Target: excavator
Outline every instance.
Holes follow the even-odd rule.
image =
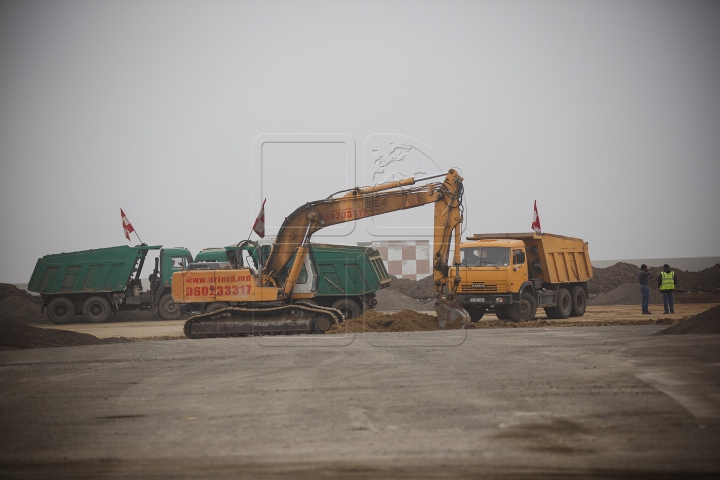
[[[459,325],[463,328],[470,325],[470,316],[458,301],[456,293],[460,280],[460,244],[463,215],[463,179],[454,168],[446,173],[422,178],[408,178],[372,186],[358,187],[337,192],[324,199],[310,202],[298,208],[284,220],[267,258],[262,259],[262,250],[256,242],[249,240],[240,241],[235,250],[228,250],[229,267],[218,269],[189,269],[173,273],[172,296],[175,303],[204,303],[204,313],[192,317],[184,324],[184,334],[190,338],[293,333],[324,333],[334,325],[345,320],[340,310],[318,305],[309,298],[291,303],[292,291],[299,278],[312,235],[319,230],[328,226],[434,203],[433,270],[437,317],[440,328]],[[453,276],[448,261],[452,236],[454,235]],[[258,256],[257,261],[250,261],[242,255],[249,247]],[[286,278],[279,275],[294,256],[294,260]],[[444,176],[444,180],[419,185],[415,183],[435,179]]]

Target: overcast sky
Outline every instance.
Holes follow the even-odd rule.
[[[444,1],[440,2],[162,1],[4,1],[0,3],[0,244],[4,253],[0,282],[27,282],[38,257],[45,254],[126,244],[118,211],[122,207],[145,243],[188,247],[193,252],[246,239],[264,195],[269,231],[300,204],[373,179],[377,158],[403,145],[408,158],[387,167],[379,176],[458,167],[465,177],[466,233],[530,230],[533,200],[537,200],[544,231],[580,237],[588,241],[593,259],[720,256],[720,1]],[[315,240],[345,243],[391,238],[396,232],[422,235],[432,218],[432,207],[424,207],[411,214],[395,213],[373,224],[380,229],[361,224]],[[286,139],[263,144],[262,138]]]

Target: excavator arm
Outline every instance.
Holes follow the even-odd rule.
[[[441,182],[434,182],[416,187],[416,182],[441,177],[441,175],[419,179],[410,178],[367,187],[358,187],[332,195],[325,199],[307,203],[294,211],[282,224],[264,268],[265,278],[277,278],[279,273],[295,253],[296,258],[285,284],[282,288],[285,294],[289,295],[298,278],[311,236],[321,229],[329,226],[429,204],[434,204],[433,255],[433,270],[435,289],[440,302],[451,303],[449,320],[456,318],[453,314],[459,311],[463,322],[467,313],[456,303],[454,296],[459,280],[458,269],[460,262],[460,231],[462,215],[463,178],[452,168]],[[449,279],[448,257],[452,235],[455,234],[455,253],[453,261],[456,272],[455,278]],[[442,309],[436,305],[440,319]],[[335,197],[342,192],[346,194]]]

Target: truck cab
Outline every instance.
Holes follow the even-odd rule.
[[[464,243],[461,248],[460,283],[458,293],[466,302],[475,307],[493,307],[497,305],[510,305],[513,301],[513,295],[517,296],[528,281],[528,271],[526,263],[525,245],[522,241],[510,239],[490,239]]]
[[[173,274],[188,269],[189,265],[193,263],[193,256],[187,248],[180,247],[162,248],[160,254],[155,260],[155,268],[149,279],[150,281],[150,293],[155,301],[151,303],[156,306],[159,316],[164,319],[179,319],[182,313],[180,306],[173,301],[171,293]]]

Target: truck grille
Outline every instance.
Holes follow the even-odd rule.
[[[474,285],[462,285],[460,290],[464,293],[472,293],[493,292],[504,291],[504,285],[502,285],[503,289],[499,289],[500,285],[494,284],[485,284],[484,286]]]

